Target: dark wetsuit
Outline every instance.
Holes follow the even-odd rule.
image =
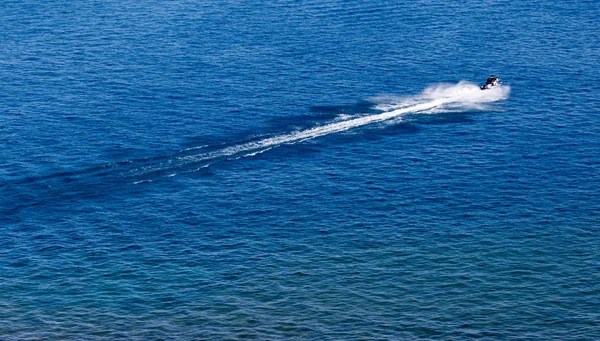
[[[486,84],[481,87],[482,90],[488,89],[492,87],[498,85],[495,83],[500,81],[499,80],[497,77],[493,76],[487,78]],[[487,86],[490,85],[490,87]]]

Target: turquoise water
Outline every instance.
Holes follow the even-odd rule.
[[[257,339],[417,340],[591,340],[600,339],[600,115],[599,91],[600,4],[590,1],[559,3],[543,0],[522,3],[469,1],[458,4],[436,1],[400,4],[392,1],[356,2],[259,2],[159,1],[74,3],[68,2],[5,2],[0,10],[0,146],[0,340],[68,339],[189,340]],[[479,91],[478,86],[493,72],[506,85],[499,90]]]

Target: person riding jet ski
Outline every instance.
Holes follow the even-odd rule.
[[[481,87],[482,90],[490,89],[493,87],[500,86],[501,84],[501,82],[497,76],[491,75],[487,80],[486,82],[487,83],[482,86]]]

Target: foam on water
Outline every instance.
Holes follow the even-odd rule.
[[[132,170],[133,176],[141,176],[146,174],[170,170],[169,175],[172,176],[177,173],[172,170],[187,173],[185,167],[189,165],[196,165],[206,162],[211,164],[220,159],[248,157],[263,153],[275,147],[299,143],[316,138],[349,130],[376,123],[387,121],[396,124],[402,121],[402,116],[407,114],[432,113],[473,110],[485,110],[487,104],[508,98],[510,91],[510,87],[506,86],[483,91],[474,83],[463,81],[456,84],[438,84],[430,86],[417,96],[397,97],[392,96],[375,98],[371,99],[379,113],[367,115],[344,115],[334,122],[302,130],[295,131],[254,141],[237,144],[209,152],[189,155],[176,156],[164,163],[146,166]],[[189,152],[200,148],[192,147],[184,150]],[[194,167],[194,171],[204,167]],[[239,154],[244,154],[239,157],[235,156]]]
[[[393,125],[402,122],[406,115],[443,113],[448,112],[461,112],[477,110],[495,110],[490,104],[508,98],[511,87],[505,86],[483,91],[474,83],[463,81],[456,84],[436,84],[428,87],[418,95],[408,96],[382,96],[370,98],[376,113],[349,114],[341,113],[331,122],[305,129],[269,136],[256,136],[254,140],[237,143],[223,147],[215,145],[201,145],[189,147],[172,154],[140,159],[126,160],[70,172],[57,173],[35,178],[26,178],[23,182],[30,182],[34,180],[47,180],[57,178],[71,178],[93,173],[98,174],[111,174],[134,179],[133,184],[149,183],[159,178],[170,178],[178,174],[198,172],[216,163],[259,155],[279,146],[296,144],[317,138],[375,124]]]
[[[434,107],[436,110],[429,111],[428,113],[449,111],[466,110],[486,110],[487,104],[507,99],[510,93],[510,86],[504,86],[484,91],[480,90],[479,85],[466,81],[461,81],[456,84],[445,83],[432,85],[426,88],[423,92],[418,95],[409,97],[381,96],[370,99],[377,104],[375,108],[384,111],[393,111],[422,103],[438,101],[443,101],[443,103]]]

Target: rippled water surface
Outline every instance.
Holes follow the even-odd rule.
[[[171,340],[255,339],[260,340],[469,340],[600,340],[600,84],[597,79],[600,66],[600,5],[595,1],[465,1],[461,2],[333,1],[296,2],[145,0],[88,2],[3,1],[0,12],[0,339]],[[504,87],[483,92],[476,88],[491,72],[501,77]]]

